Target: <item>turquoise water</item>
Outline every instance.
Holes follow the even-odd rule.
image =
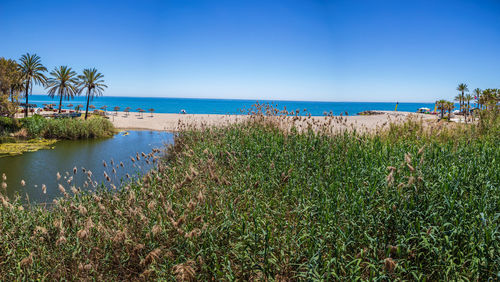
[[[144,131],[129,131],[128,134],[121,133],[107,139],[67,140],[57,142],[54,149],[25,153],[21,155],[4,157],[0,158],[0,175],[5,174],[7,178],[7,190],[1,192],[13,199],[18,194],[25,203],[29,197],[29,202],[42,203],[50,203],[53,199],[62,195],[59,191],[58,184],[62,184],[68,193],[70,190],[70,185],[74,185],[83,190],[93,189],[92,185],[85,186],[85,180],[88,184],[87,174],[83,170],[92,171],[92,181],[105,184],[107,188],[112,189],[111,183],[118,187],[123,180],[128,181],[127,174],[133,176],[146,171],[152,167],[153,163],[147,163],[141,153],[149,154],[153,148],[165,149],[164,144],[173,143],[173,134],[166,132]],[[132,162],[130,157],[135,157],[138,152],[140,160]],[[104,176],[105,171],[112,182],[108,182]],[[46,185],[46,193],[43,193],[42,185]],[[76,174],[72,171],[74,167],[78,168]],[[57,172],[62,176],[58,181]],[[20,185],[23,179],[26,185]],[[71,177],[71,184],[67,183]],[[106,161],[106,167],[102,164]],[[114,164],[112,168],[111,159]],[[123,163],[123,168],[119,163]]]
[[[242,114],[241,110],[249,109],[257,100],[208,99],[170,98],[132,97],[119,97],[103,96],[95,99],[91,104],[98,108],[106,105],[110,111],[116,106],[120,107],[120,111],[130,106],[132,112],[140,108],[147,110],[153,107],[156,113],[179,113],[183,109],[190,114]],[[321,102],[299,101],[281,101],[259,100],[260,103],[271,103],[281,110],[285,107],[289,111],[300,110],[301,114],[305,108],[313,116],[321,116],[331,111],[335,116],[347,112],[350,116],[366,110],[394,110],[397,102]],[[399,103],[398,110],[403,111],[415,112],[419,107],[427,107],[434,110],[434,103]],[[29,102],[36,104],[40,107],[44,104],[58,104],[59,100],[55,99],[51,99],[46,95],[31,95]],[[80,96],[70,101],[64,101],[62,105],[66,106],[71,103],[75,106],[79,104],[85,105],[85,101],[84,97]]]

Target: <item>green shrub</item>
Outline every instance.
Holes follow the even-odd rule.
[[[20,119],[21,126],[27,130],[28,137],[34,138],[35,137],[39,137],[59,139],[79,139],[94,138],[111,137],[115,132],[113,124],[108,120],[97,116],[87,120],[65,118],[57,119],[45,118],[36,114],[36,116]]]
[[[19,120],[22,126],[22,128],[25,128],[29,137],[39,137],[46,126],[47,124],[47,119],[39,115],[33,115],[35,116],[23,118]]]
[[[0,117],[0,135],[7,133],[11,133],[16,131],[20,129],[20,125],[19,123],[16,119],[8,117]]]
[[[115,132],[114,126],[112,124],[109,120],[99,117],[94,117],[88,120],[72,119],[54,119],[48,120],[46,127],[44,129],[42,134],[44,138],[69,139],[77,139],[96,138],[111,137]]]

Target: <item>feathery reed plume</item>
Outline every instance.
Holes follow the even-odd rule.
[[[103,166],[106,167],[107,167],[107,164],[105,160],[103,160]]]
[[[5,181],[7,180],[6,174],[4,173],[2,173],[2,180]]]
[[[387,271],[391,273],[393,272],[396,267],[396,262],[391,258],[386,258],[384,261],[384,266]]]
[[[110,182],[111,180],[107,173],[104,171],[104,176],[107,181]]]
[[[161,249],[159,248],[152,250],[143,260],[141,260],[140,264],[143,266],[148,265],[156,261],[159,257],[161,253]]]
[[[89,233],[89,231],[85,229],[82,229],[77,232],[77,237],[81,239],[84,239],[88,237]]]
[[[25,181],[24,180],[20,180],[22,181],[20,182],[21,186],[25,186]]]
[[[197,237],[201,235],[202,231],[198,228],[196,228],[191,231],[185,234],[185,237],[190,239],[191,238]]]
[[[61,235],[56,242],[56,246],[58,246],[66,243],[67,241],[66,237],[62,235]]]
[[[60,184],[58,184],[58,188],[61,193],[65,194],[66,192],[65,188]]]
[[[61,174],[58,172],[57,171],[56,177],[58,181],[61,179]]]
[[[151,231],[152,231],[153,235],[154,236],[159,235],[157,234],[161,233],[162,229],[160,225],[156,224],[158,225],[154,225]]]
[[[177,281],[191,281],[194,279],[195,273],[194,267],[195,263],[194,261],[190,260],[184,263],[178,264],[173,266],[172,270],[176,276]]]
[[[42,188],[41,186],[43,194],[46,194],[46,185],[44,184],[42,184]]]
[[[33,254],[31,253],[30,252],[29,256],[21,260],[20,264],[22,268],[23,267],[30,266],[33,262]]]
[[[6,182],[2,182],[1,185],[2,189],[6,190],[7,188],[7,183]]]
[[[77,170],[76,165],[73,169],[73,174],[76,174],[77,172]]]

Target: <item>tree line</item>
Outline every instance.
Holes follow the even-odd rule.
[[[61,66],[55,67],[46,77],[47,69],[41,62],[39,55],[26,53],[18,61],[4,58],[0,58],[0,116],[12,116],[16,113],[19,102],[19,97],[22,95],[25,99],[24,107],[26,118],[29,112],[29,97],[32,93],[33,85],[40,85],[48,91],[48,95],[52,98],[59,97],[59,106],[58,111],[61,112],[62,104],[63,99],[69,100],[83,93],[86,97],[86,104],[85,119],[87,119],[90,100],[97,96],[102,96],[103,90],[108,87],[104,83],[104,75],[98,72],[96,68],[85,68],[79,76],[71,67],[65,66]]]
[[[500,100],[500,89],[496,89],[490,88],[483,90],[477,88],[472,91],[473,95],[469,93],[468,85],[464,83],[460,83],[456,90],[460,93],[453,100],[459,102],[459,111],[464,114],[467,120],[467,116],[471,115],[471,107],[470,105],[471,101],[475,101],[476,105],[476,109],[485,109],[489,110],[496,109]],[[442,99],[435,102],[437,106],[441,113],[441,118],[443,118],[445,111],[449,111],[449,117],[455,106],[453,102]]]

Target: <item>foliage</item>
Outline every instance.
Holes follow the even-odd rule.
[[[84,69],[83,75],[78,76],[79,81],[79,93],[86,91],[87,101],[85,115],[85,119],[87,119],[88,113],[89,104],[90,100],[97,96],[102,96],[102,94],[107,85],[104,84],[104,75],[98,72],[94,67],[93,69]]]
[[[21,57],[20,62],[18,68],[21,74],[21,78],[24,84],[25,96],[25,117],[29,116],[28,115],[29,107],[29,95],[31,92],[33,84],[38,85],[45,85],[47,79],[44,74],[47,70],[43,65],[39,56],[35,54],[31,54],[27,53]]]
[[[20,129],[20,127],[19,123],[16,119],[7,117],[1,117],[0,115],[0,136],[6,133],[11,133],[16,131]]]
[[[47,119],[35,114],[33,117],[24,118],[20,120],[23,128],[27,129],[28,137],[32,138],[37,137],[61,139],[75,139],[96,138],[111,137],[115,132],[114,126],[112,124],[109,120],[99,117],[94,117],[88,120],[63,118],[61,119]]]
[[[63,195],[49,210],[32,206],[24,208],[19,200],[0,199],[0,276],[7,280],[29,278],[33,279],[166,280],[353,280],[360,279],[413,280],[476,280],[498,279],[500,244],[500,190],[498,135],[488,131],[480,133],[474,125],[462,125],[457,132],[444,127],[428,128],[420,121],[391,127],[388,132],[364,135],[346,132],[332,136],[311,131],[279,130],[275,124],[256,119],[247,123],[216,129],[186,130],[178,135],[165,160],[159,163],[156,169],[116,191],[104,189],[96,193],[66,192],[64,181],[59,188]]]
[[[19,120],[22,126],[22,128],[26,129],[27,131],[28,136],[33,137],[37,137],[41,136],[43,131],[47,125],[48,121],[49,120],[39,115],[33,115],[35,116],[19,119]]]
[[[24,140],[26,141],[19,140],[15,140],[15,142],[0,143],[0,157],[16,155],[21,154],[27,152],[33,152],[42,149],[49,149],[53,148],[53,144],[57,142],[57,140],[52,140],[42,139],[36,138],[38,139]]]
[[[63,98],[68,100],[76,95],[78,91],[77,88],[77,82],[76,73],[70,67],[64,66],[60,66],[59,68],[55,68],[50,74],[52,77],[47,80],[46,88],[48,88],[50,97],[53,98],[57,95],[60,99],[59,106],[59,113],[61,112],[62,102]]]
[[[88,120],[74,119],[53,119],[48,122],[42,134],[43,138],[72,139],[100,138],[111,137],[114,135],[115,131],[114,127],[110,121],[104,118],[98,117],[94,117]]]

